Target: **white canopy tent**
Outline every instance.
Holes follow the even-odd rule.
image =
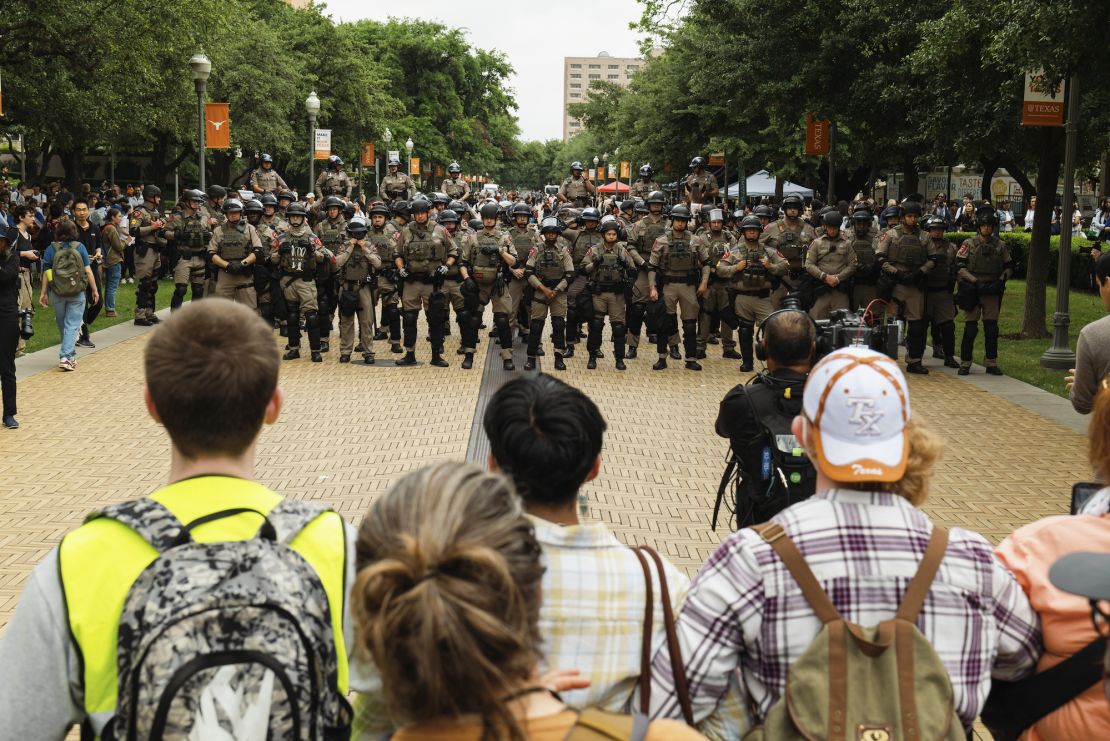
[[[746,177],[746,193],[749,198],[753,197],[774,196],[776,191],[777,178],[764,169]],[[813,190],[791,182],[785,181],[782,195],[791,194],[797,194],[809,199],[815,195]],[[727,189],[727,197],[736,198],[739,194],[739,185],[738,182],[729,185]]]

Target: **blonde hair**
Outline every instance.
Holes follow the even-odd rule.
[[[532,676],[541,657],[538,624],[542,573],[541,549],[509,479],[466,463],[442,463],[407,474],[372,506],[360,525],[356,548],[358,573],[351,601],[356,624],[356,652],[372,659],[381,674],[384,691],[394,721],[400,725],[430,718],[456,718],[467,713],[481,715],[487,735],[523,741],[525,735],[505,705],[505,696]]]
[[[1095,397],[1088,430],[1088,459],[1093,469],[1103,475],[1110,470],[1110,375],[1101,381]]]
[[[921,506],[927,500],[936,464],[943,457],[944,441],[922,422],[911,418],[906,425],[906,433],[908,449],[907,465],[902,478],[896,482],[880,483],[835,482],[838,488],[872,491],[885,491],[893,493],[906,499],[914,506]],[[806,449],[811,460],[817,460],[811,437]]]

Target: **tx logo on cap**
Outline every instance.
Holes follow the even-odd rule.
[[[857,427],[854,433],[858,436],[878,436],[882,434],[877,424],[884,417],[884,412],[875,410],[875,399],[867,397],[849,397],[848,402],[852,409],[852,413],[848,420]]]

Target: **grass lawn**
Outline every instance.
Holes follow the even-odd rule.
[[[1061,396],[1066,397],[1063,371],[1040,369],[1040,357],[1051,344],[1051,339],[1037,340],[1005,339],[1019,334],[1024,308],[1025,281],[1013,280],[1008,283],[1002,306],[1000,321],[999,365],[1007,375]],[[1069,332],[1070,340],[1069,345],[1074,352],[1078,332],[1087,324],[1105,316],[1106,310],[1097,294],[1071,290],[1069,302],[1070,319]],[[1048,330],[1052,331],[1051,318],[1055,305],[1056,291],[1053,285],[1047,291]],[[983,360],[983,333],[981,323],[973,360],[981,364]],[[958,358],[964,325],[959,316],[957,322],[956,352]]]
[[[35,315],[34,320],[35,335],[26,344],[25,352],[29,353],[60,344],[60,338],[52,306],[42,307],[37,303],[40,287],[36,281],[34,288]],[[134,321],[135,297],[137,284],[121,284],[117,292],[116,309],[118,316],[114,318],[107,317],[103,309],[91,327],[94,332],[119,323]],[[155,308],[163,308],[168,305],[173,289],[172,281],[159,281],[159,288]]]

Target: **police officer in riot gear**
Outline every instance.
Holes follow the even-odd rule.
[[[715,268],[728,253],[737,240],[732,233],[724,229],[724,212],[720,209],[709,206],[706,227],[697,237],[698,244],[704,244],[709,254],[710,263],[712,268],[708,290],[701,300],[701,310],[698,317],[697,354],[698,359],[705,358],[707,346],[711,340],[712,325],[715,321],[720,323],[721,342],[723,347],[723,357],[727,359],[740,359],[741,355],[736,351],[731,328],[728,321],[721,322],[721,314],[729,308],[731,301],[727,280],[716,273]]]
[[[878,288],[879,297],[895,300],[907,323],[906,354],[906,373],[927,374],[928,370],[922,364],[927,328],[924,303],[924,288],[927,274],[935,265],[929,253],[930,241],[927,233],[920,229],[918,222],[922,214],[922,205],[916,201],[906,201],[903,205],[902,223],[884,232],[880,238],[876,256],[882,272]]]
[[[161,190],[156,186],[148,185],[143,188],[142,195],[144,203],[132,211],[129,224],[129,234],[135,241],[135,277],[138,283],[136,294],[135,324],[141,326],[150,326],[160,321],[155,314],[155,305],[160,265],[160,255],[167,242],[161,233],[166,223],[160,208]]]
[[[275,232],[279,232],[285,229],[287,225],[278,209],[279,200],[273,193],[267,193],[262,195],[257,201],[262,206],[262,212],[261,223],[266,225]]]
[[[512,304],[510,315],[510,330],[514,335],[519,332],[523,341],[527,343],[527,321],[522,328],[519,317],[526,287],[524,261],[537,241],[537,233],[529,224],[532,213],[531,207],[519,200],[510,207],[511,226],[505,231],[504,239],[512,242],[518,262],[514,267],[510,268],[507,285]]]
[[[782,277],[771,297],[772,307],[777,309],[783,299],[788,293],[796,290],[805,273],[804,262],[809,245],[817,236],[812,226],[800,219],[804,206],[804,200],[798,194],[789,194],[782,201],[783,218],[769,225],[762,234],[761,241],[767,246],[773,248],[785,258],[790,265],[788,274]]]
[[[564,233],[572,235],[568,239],[571,244],[571,261],[577,267],[581,266],[587,251],[601,243],[603,237],[598,230],[601,218],[599,210],[591,206],[582,210],[579,219],[581,229]],[[581,293],[586,290],[588,281],[583,271],[579,270],[566,292],[568,305],[566,328],[567,335],[565,358],[574,357],[575,347],[581,336],[581,325],[588,320],[588,311],[585,316],[579,311],[578,298]]]
[[[387,202],[392,203],[399,200],[410,200],[415,191],[411,178],[406,174],[399,172],[400,162],[396,157],[391,157],[387,164],[387,175],[382,178],[378,194]]]
[[[682,336],[686,357],[685,368],[699,372],[702,368],[696,359],[697,351],[696,338],[699,307],[698,298],[707,292],[710,267],[707,247],[694,244],[687,228],[692,215],[687,207],[680,205],[671,209],[671,228],[663,233],[654,243],[648,263],[649,300],[656,302],[662,298],[665,312],[664,326],[659,328],[657,338],[658,361],[653,365],[653,371],[667,368],[668,342],[670,337],[679,333],[678,318],[682,320]],[[663,291],[661,297],[657,285],[657,278],[662,278]]]
[[[257,232],[262,246],[252,266],[252,275],[259,315],[272,327],[275,317],[274,287],[278,276],[271,280],[271,266],[267,259],[269,252],[277,238],[276,232],[261,220],[265,209],[259,199],[252,199],[243,204],[243,217]]]
[[[955,359],[955,327],[956,307],[953,294],[956,274],[956,247],[944,238],[946,223],[943,217],[931,215],[925,218],[924,228],[930,239],[929,254],[935,265],[926,277],[925,287],[926,293],[925,305],[926,315],[932,331],[935,357],[943,358],[945,367],[960,368],[959,363]]]
[[[337,195],[326,196],[323,203],[325,216],[316,223],[314,231],[322,243],[325,258],[319,265],[316,273],[318,310],[317,314],[320,324],[321,352],[329,352],[332,318],[337,306],[337,298],[335,280],[337,271],[334,267],[335,257],[344,241],[347,222],[343,215],[344,201]]]
[[[584,173],[583,165],[577,160],[570,165],[571,175],[564,179],[559,189],[558,200],[562,203],[570,203],[580,208],[591,204],[596,193],[596,186]]]
[[[529,283],[535,291],[531,306],[527,348],[528,358],[523,370],[535,370],[546,319],[550,313],[556,370],[566,370],[564,359],[566,330],[565,325],[568,308],[567,290],[574,275],[574,266],[570,256],[571,245],[561,236],[564,228],[557,218],[549,217],[543,220],[540,227],[540,242],[531,249],[525,265],[525,272]]]
[[[254,284],[254,265],[262,248],[260,237],[252,225],[243,218],[244,205],[237,199],[227,199],[223,206],[225,221],[213,231],[208,247],[209,256],[214,268],[218,270],[215,295],[242,304],[252,309],[257,309],[257,300]]]
[[[452,161],[447,169],[448,173],[448,177],[441,182],[441,190],[447,195],[449,199],[465,201],[470,194],[469,186],[465,179],[461,176],[461,168],[459,163]],[[461,219],[463,212],[457,211]]]
[[[392,258],[393,244],[393,235],[399,231],[394,222],[389,221],[391,210],[382,200],[375,200],[368,208],[369,227],[365,238],[373,244],[381,259],[381,267],[377,270],[375,285],[375,310],[380,303],[381,308],[380,313],[375,312],[376,317],[380,317],[378,330],[374,336],[375,341],[389,339],[391,352],[398,354],[403,352],[401,345],[401,317],[399,288],[400,284]],[[405,204],[405,213],[407,214],[407,202],[397,202]]]
[[[406,355],[396,364],[402,366],[416,365],[415,350],[417,335],[417,323],[421,309],[425,311],[432,348],[431,364],[438,367],[446,367],[450,364],[443,358],[444,322],[447,318],[447,298],[441,289],[442,283],[449,271],[449,267],[458,261],[458,249],[452,240],[429,221],[430,203],[425,200],[415,200],[411,206],[412,221],[394,235],[393,259],[398,278],[403,282],[402,295],[402,320]]]
[[[689,166],[691,171],[684,181],[685,189],[685,201],[692,211],[702,204],[716,202],[716,197],[719,193],[719,188],[715,177],[705,171],[706,160],[702,156],[697,156],[692,159]]]
[[[582,267],[591,280],[590,292],[592,296],[593,314],[590,321],[587,347],[589,354],[588,369],[596,369],[596,361],[601,344],[605,318],[609,317],[614,350],[615,368],[621,371],[626,370],[625,360],[626,342],[626,309],[625,290],[630,284],[629,278],[638,274],[644,262],[643,258],[625,242],[620,240],[621,225],[613,217],[607,217],[601,224],[602,244],[589,249],[583,259]]]
[[[661,191],[661,187],[653,178],[654,173],[650,164],[646,163],[639,168],[639,177],[634,181],[630,187],[629,194],[632,199],[646,199],[648,195],[655,191]]]
[[[635,223],[632,230],[627,236],[627,242],[640,256],[643,260],[640,271],[632,285],[627,314],[627,336],[628,346],[625,357],[632,359],[637,356],[641,328],[646,321],[649,338],[656,337],[661,313],[658,302],[649,302],[650,288],[648,281],[647,263],[656,239],[665,232],[666,224],[663,214],[665,198],[661,191],[656,190],[650,193],[645,201],[648,213]]]
[[[464,295],[468,301],[468,317],[469,323],[464,340],[464,368],[471,369],[477,340],[478,324],[486,303],[492,303],[494,326],[500,345],[500,353],[504,370],[515,370],[512,354],[513,337],[509,317],[512,307],[512,300],[508,290],[507,270],[515,267],[518,259],[512,239],[504,239],[497,225],[501,208],[499,204],[490,202],[480,208],[483,230],[464,236],[461,253]]]
[[[988,204],[984,204],[976,210],[977,234],[963,242],[956,256],[959,283],[957,301],[964,314],[965,327],[962,342],[959,375],[969,375],[972,362],[975,339],[978,333],[978,320],[982,319],[985,342],[985,368],[989,375],[1004,375],[997,362],[1000,306],[1006,283],[1012,275],[1013,263],[1007,247],[994,232],[997,221],[996,211]]]
[[[339,247],[336,262],[339,273],[340,292],[339,297],[340,363],[348,363],[355,346],[355,327],[357,318],[358,338],[365,364],[372,365],[375,361],[373,348],[374,302],[373,288],[374,274],[381,268],[382,260],[378,245],[367,239],[368,225],[362,217],[356,216],[347,223],[343,242]],[[382,246],[391,252],[392,246],[387,242]]]
[[[753,208],[752,215],[756,216],[759,220],[761,225],[761,230],[765,230],[775,218],[774,210],[768,204],[759,204]]]
[[[741,219],[739,230],[742,238],[717,265],[716,275],[731,280],[730,291],[733,297],[733,312],[738,328],[739,343],[742,359],[741,372],[751,372],[754,368],[754,348],[753,343],[756,326],[762,323],[772,312],[770,297],[774,280],[788,272],[789,264],[775,249],[759,241],[763,230],[760,218],[752,214]]]
[[[849,281],[855,273],[858,261],[851,243],[841,233],[842,218],[838,210],[832,209],[822,214],[823,235],[811,242],[806,255],[805,267],[814,289],[814,298],[810,314],[815,319],[826,319],[832,310],[849,309]]]
[[[287,307],[288,339],[289,350],[283,355],[283,360],[293,360],[300,357],[300,322],[303,317],[308,336],[312,362],[321,362],[317,297],[315,276],[318,263],[324,260],[322,244],[307,224],[307,210],[303,203],[293,202],[286,208],[287,229],[280,234],[277,246],[271,253],[270,261],[279,265],[281,273],[279,284]]]
[[[206,196],[201,190],[189,189],[183,192],[179,205],[180,211],[171,216],[164,232],[165,237],[176,245],[178,258],[173,271],[175,288],[170,305],[172,312],[180,308],[191,285],[192,299],[197,300],[204,296],[207,246],[212,233],[201,211]]]
[[[324,199],[328,196],[337,196],[344,200],[350,197],[351,184],[347,173],[342,169],[343,161],[338,155],[331,155],[328,159],[326,168],[318,177],[315,184],[315,191],[318,199]]]
[[[852,231],[847,236],[857,257],[857,268],[851,284],[851,308],[866,308],[876,297],[876,283],[878,276],[878,267],[875,256],[878,240],[878,233],[872,228],[873,218],[871,211],[866,208],[857,208],[851,215]]]
[[[259,167],[254,170],[250,176],[249,183],[251,190],[256,193],[272,193],[289,188],[288,186],[278,173],[273,168],[273,159],[269,153],[263,153],[260,158]]]

